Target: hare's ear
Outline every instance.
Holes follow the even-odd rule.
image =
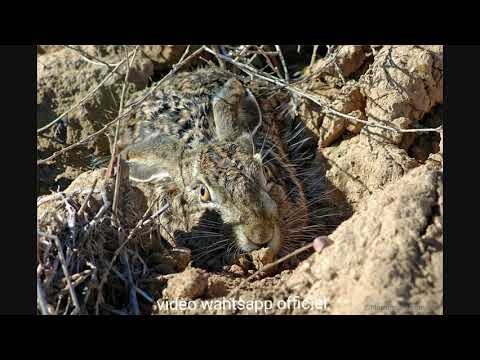
[[[236,78],[230,78],[224,85],[212,101],[213,114],[217,137],[221,140],[227,140],[235,138],[244,132],[247,132],[251,126],[250,121],[252,117],[252,100],[247,96],[245,87]]]
[[[163,180],[167,178],[173,178],[177,174],[179,163],[179,153],[178,144],[172,141],[169,141],[163,138],[158,137],[127,146],[121,153],[121,157],[129,166],[129,178],[138,182],[144,182],[155,183]]]

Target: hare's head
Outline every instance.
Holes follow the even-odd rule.
[[[285,196],[285,192],[275,188],[271,170],[262,163],[262,156],[255,150],[252,133],[252,118],[248,118],[246,109],[249,98],[240,82],[233,79],[227,82],[212,103],[213,120],[215,133],[209,141],[197,144],[193,147],[173,136],[167,137],[158,136],[130,146],[124,150],[123,157],[129,165],[131,179],[135,181],[163,184],[168,183],[170,188],[175,188],[170,199],[172,217],[181,220],[186,231],[192,231],[206,213],[217,214],[214,221],[211,217],[206,220],[198,234],[198,239],[207,234],[232,240],[240,251],[246,252],[262,247],[270,247],[274,252],[278,251],[282,242],[280,198]],[[253,122],[256,126],[258,120],[258,112]]]
[[[249,137],[243,135],[234,142],[213,143],[206,146],[196,155],[192,165],[192,181],[189,190],[193,197],[197,197],[199,204],[202,208],[214,211],[220,214],[223,222],[229,226],[238,247],[244,251],[249,251],[266,245],[277,251],[281,243],[280,235],[278,205],[269,193],[271,185],[259,153],[253,155]]]

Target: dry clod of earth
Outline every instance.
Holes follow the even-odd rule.
[[[208,275],[206,271],[198,268],[187,268],[186,270],[175,275],[175,276],[168,280],[167,288],[163,292],[163,297],[166,299],[194,299],[198,298],[204,294],[208,287]]]
[[[186,45],[145,45],[140,49],[146,57],[152,61],[154,65],[155,71],[163,71],[167,70],[173,64],[174,64],[180,59],[186,48]]]
[[[191,251],[186,248],[172,248],[159,253],[152,254],[149,258],[149,262],[153,264],[157,264],[156,270],[161,270],[167,274],[175,272],[181,272],[186,269],[191,260]]]
[[[335,67],[325,59],[320,60],[314,67],[320,72],[315,79],[307,84],[307,89],[325,99],[329,99],[331,108],[362,120],[366,120],[403,129],[416,128],[426,114],[430,112],[437,105],[443,103],[443,46],[384,46],[376,55],[368,71],[362,75],[359,82],[350,80],[339,90],[337,85],[324,79],[319,75],[326,73],[335,74]],[[398,145],[406,150],[413,141],[415,134],[397,133],[386,129],[375,127],[364,128],[363,124],[353,122],[332,114],[323,115],[321,107],[302,99],[299,107],[301,116],[305,119],[307,127],[319,137],[319,147],[323,148],[331,145],[347,131],[356,135],[361,129],[379,141],[388,142]],[[359,68],[366,59],[362,46],[343,46],[339,51],[337,63],[341,64],[356,64],[347,71],[341,71],[346,78]],[[350,62],[341,59],[355,59]],[[345,58],[341,55],[351,54]],[[321,70],[327,64],[326,68]]]
[[[318,129],[319,143],[319,147],[323,148],[328,146],[338,139],[339,139],[346,129],[353,134],[358,134],[364,124],[351,122],[347,120],[331,114],[327,114],[323,119],[321,126]],[[340,92],[331,104],[332,108],[345,114],[364,120],[367,120],[364,113],[365,105],[365,99],[360,88],[357,86],[345,86]]]
[[[238,259],[237,263],[242,269],[241,273],[252,273],[256,271],[261,269],[275,260],[274,254],[271,248],[260,248],[242,256]],[[275,273],[275,267],[271,267],[273,268],[266,272],[270,274]],[[233,272],[238,271],[234,266]],[[230,272],[232,269],[230,266]]]
[[[207,297],[210,298],[217,298],[226,296],[228,293],[228,288],[227,283],[223,277],[219,275],[213,274],[209,276],[208,281],[208,288]]]
[[[386,184],[399,179],[403,176],[410,170],[420,165],[415,159],[410,158],[404,150],[390,144],[380,143],[365,134],[359,134],[359,135],[347,140],[342,141],[339,145],[322,149],[322,154],[328,162],[327,179],[345,196],[354,210],[358,209],[364,200],[377,190],[383,188]]]
[[[252,257],[252,261],[255,269],[258,270],[262,269],[264,266],[269,264],[273,262],[274,260],[274,255],[273,251],[269,248],[263,248],[255,251],[251,252],[250,256]]]
[[[373,195],[368,201],[364,209],[342,224],[330,237],[335,245],[326,248],[322,254],[314,254],[297,268],[286,283],[288,288],[298,294],[303,294],[303,299],[312,301],[324,296],[329,299],[329,314],[443,314],[443,188],[442,173],[422,166],[411,171],[401,179],[387,186],[384,190]]]
[[[302,86],[309,91],[327,100],[332,108],[345,114],[366,120],[365,111],[365,96],[362,90],[355,81],[349,80],[344,84],[341,78],[346,79],[362,67],[367,59],[365,46],[351,45],[339,46],[336,55],[320,59],[310,68],[306,71],[306,75],[313,76],[312,80]],[[308,128],[319,137],[319,146],[323,148],[328,146],[338,139],[346,130],[356,135],[360,130],[363,124],[351,122],[332,114],[325,115],[319,106],[306,99],[301,99],[299,105],[299,112]]]
[[[337,65],[343,77],[348,77],[360,68],[366,59],[366,47],[359,45],[346,45],[342,46],[339,46],[338,52],[335,58],[337,63],[331,61],[331,58],[326,58],[320,59],[315,63],[311,69],[308,69],[307,74],[312,74],[319,73],[319,75],[327,75],[338,78],[338,74]]]
[[[415,46],[384,46],[376,55],[369,74],[365,76],[363,87],[366,95],[366,105],[365,112],[368,119],[388,125],[392,124],[404,128],[415,128],[419,121],[437,105],[443,103],[443,46]],[[380,139],[388,139],[392,136],[391,131],[383,129],[369,127],[368,131]],[[391,139],[393,143],[400,144],[398,135]]]

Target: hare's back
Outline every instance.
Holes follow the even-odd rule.
[[[165,81],[159,88],[155,90],[150,99],[144,102],[134,116],[129,120],[124,128],[120,142],[122,147],[154,137],[172,136],[190,143],[211,138],[213,134],[213,118],[211,104],[213,98],[223,86],[233,75],[226,71],[215,68],[209,68],[188,72],[180,73]]]

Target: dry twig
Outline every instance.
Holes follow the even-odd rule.
[[[287,67],[283,54],[279,45],[275,45],[275,47],[277,51],[281,61],[284,72],[285,81],[288,82],[289,82],[289,76]]]
[[[49,311],[48,310],[48,305],[46,300],[45,293],[41,284],[41,282],[40,275],[42,271],[42,267],[40,263],[37,267],[37,301],[42,315],[50,315]]]
[[[312,67],[314,65],[316,58],[317,51],[318,49],[318,45],[314,45],[313,48],[312,54],[310,62],[310,65],[308,66]]]
[[[290,253],[275,261],[264,266],[248,277],[242,281],[239,285],[229,292],[228,297],[233,295],[247,283],[258,275],[267,271],[289,259],[298,255],[312,248],[318,253],[322,252],[325,247],[332,244],[332,242],[327,236],[323,236],[318,238],[313,242],[306,245]]]
[[[57,236],[40,232],[38,232],[39,235],[51,238],[55,241],[58,253],[58,257],[60,261],[62,268],[67,284],[70,293],[70,297],[74,305],[77,314],[81,314],[81,310],[79,302],[76,294],[71,282],[69,273],[67,265],[63,251],[61,242]]]
[[[390,126],[383,125],[376,121],[370,120],[368,121],[351,116],[338,111],[332,108],[324,101],[323,101],[316,95],[302,91],[295,86],[288,84],[281,80],[264,73],[259,72],[258,70],[248,65],[236,61],[226,56],[218,55],[226,61],[235,65],[248,74],[277,85],[294,93],[310,100],[323,108],[325,113],[330,113],[347,120],[364,124],[366,126],[376,127],[388,130],[402,133],[415,132],[439,132],[441,128],[409,129],[402,129]],[[205,46],[205,51],[212,52],[212,50]]]
[[[78,216],[80,217],[83,213],[86,207],[88,202],[94,191],[97,183],[98,182],[98,178],[97,177],[94,181],[94,182],[91,189],[77,213]]]
[[[143,96],[139,99],[128,105],[129,109],[115,119],[105,125],[103,128],[79,141],[78,142],[56,152],[47,158],[37,161],[37,165],[45,164],[48,163],[60,155],[90,140],[103,133],[111,126],[115,124],[124,118],[132,113],[138,108],[138,106],[151,96],[156,89],[165,81],[174,75],[180,68],[202,52],[206,48],[203,46],[187,57],[185,56],[189,50],[190,46],[188,46],[182,57],[178,63],[174,66],[172,70],[159,81]]]
[[[83,59],[88,62],[96,65],[105,66],[111,68],[113,68],[117,66],[121,62],[118,62],[114,64],[110,64],[89,54],[81,48],[77,48],[73,46],[69,45],[63,45],[64,47],[74,51],[75,52]]]
[[[127,69],[122,87],[120,102],[118,113],[118,116],[121,116],[123,112],[124,100],[130,69],[132,65],[138,50],[139,46],[137,45],[134,50],[133,55],[131,60],[129,62],[127,50],[124,47],[125,55],[125,60],[127,64]],[[111,156],[111,160],[106,173],[106,178],[109,178],[113,169],[113,164],[115,160],[117,154],[118,148],[117,144],[118,142],[119,131],[120,125],[120,120],[116,125],[115,134],[114,136],[113,147],[111,151],[112,155]],[[117,210],[114,206],[114,212]]]

